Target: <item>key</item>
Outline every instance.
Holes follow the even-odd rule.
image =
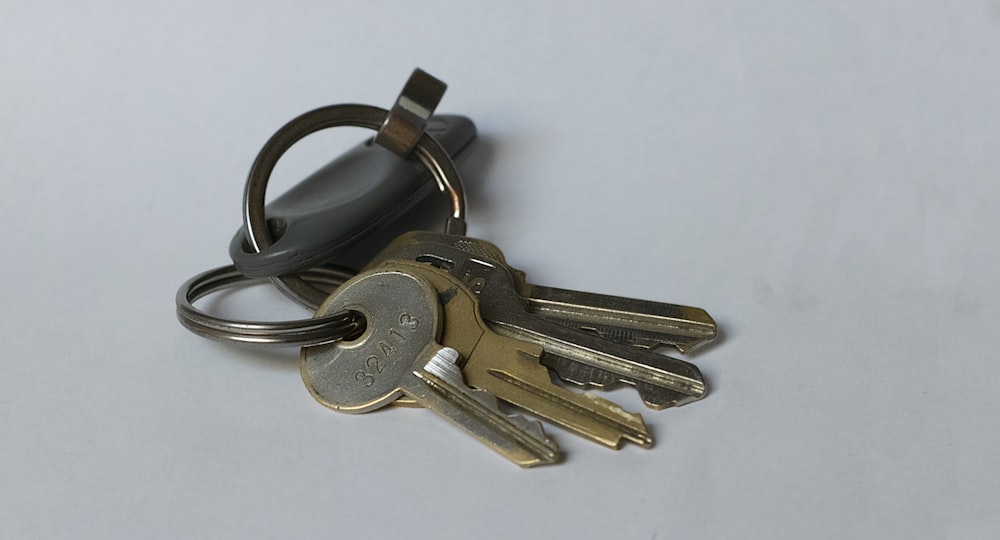
[[[717,334],[717,326],[709,314],[701,308],[591,293],[527,284],[525,297],[528,302],[529,311],[564,325],[594,333],[603,338],[634,346],[650,349],[671,345],[684,353],[688,353],[714,339]]]
[[[596,396],[575,393],[552,383],[547,369],[539,363],[543,350],[539,345],[499,335],[487,327],[480,314],[478,297],[459,280],[450,274],[427,265],[402,260],[389,260],[378,270],[393,270],[414,274],[427,281],[437,292],[444,312],[441,344],[456,350],[465,361],[461,371],[468,385],[486,391],[505,401],[585,438],[613,449],[619,449],[624,439],[648,448],[653,442],[641,415],[626,411],[616,403]]]
[[[337,289],[317,311],[317,316],[345,309],[358,311],[364,315],[367,326],[362,336],[353,341],[302,348],[300,366],[303,381],[313,396],[324,405],[342,412],[359,413],[377,409],[404,395],[448,420],[505,457],[523,467],[554,463],[560,456],[557,445],[546,436],[539,422],[501,412],[495,397],[487,392],[470,388],[465,383],[458,365],[459,355],[456,350],[439,344],[442,315],[437,293],[425,280],[410,274],[394,271],[377,271],[360,274]]]
[[[714,339],[717,334],[717,326],[709,314],[701,308],[534,285],[527,282],[525,273],[510,266],[501,251],[493,244],[483,240],[468,237],[463,240],[454,242],[455,247],[506,266],[514,277],[516,290],[527,302],[528,311],[567,326],[596,334],[603,338],[648,349],[671,345],[684,353],[690,352]]]
[[[370,263],[368,267],[374,267],[384,261],[395,258],[427,263],[447,271],[463,281],[479,296],[481,316],[492,328],[501,334],[541,345],[545,352],[543,363],[554,370],[562,379],[582,386],[604,388],[623,383],[633,385],[648,408],[659,409],[681,405],[704,397],[707,390],[701,371],[692,364],[647,350],[622,344],[564,326],[529,311],[528,304],[519,293],[516,280],[506,266],[492,261],[466,237],[426,232],[412,232],[397,238]]]

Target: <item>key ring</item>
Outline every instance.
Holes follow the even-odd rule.
[[[257,322],[227,319],[207,314],[193,307],[196,300],[215,291],[260,280],[245,277],[231,265],[207,271],[190,279],[180,287],[176,295],[177,315],[182,325],[194,333],[210,339],[233,342],[283,346],[305,346],[333,342],[354,334],[363,323],[356,314],[342,312],[318,318],[276,322]],[[279,158],[297,141],[318,130],[339,126],[366,127],[377,130],[387,119],[389,112],[377,107],[361,105],[335,105],[314,110],[292,120],[274,134],[261,150],[251,169],[244,195],[244,219],[248,233],[248,242],[257,252],[272,243],[264,214],[264,199],[267,181]],[[446,231],[455,234],[465,234],[465,200],[460,179],[451,159],[437,141],[427,134],[421,134],[414,148],[417,155],[434,176],[442,190],[448,192],[452,201],[452,214],[447,220]],[[310,310],[315,310],[330,293],[315,284],[338,285],[355,275],[351,270],[329,266],[310,270],[300,274],[270,278],[286,294]]]
[[[262,281],[267,278],[249,278],[242,275],[232,264],[210,270],[191,278],[180,287],[176,295],[177,316],[182,325],[190,331],[203,337],[219,341],[280,346],[304,346],[328,343],[356,334],[362,329],[360,317],[347,313],[299,320],[268,322],[258,322],[227,319],[207,314],[194,307],[193,303],[204,296],[220,290]],[[299,275],[312,284],[328,286],[331,290],[352,277],[354,272],[345,268],[333,266],[324,266],[306,271]]]
[[[379,130],[389,117],[389,111],[377,107],[364,105],[333,105],[310,111],[288,122],[272,136],[261,150],[252,167],[246,184],[243,203],[244,221],[249,247],[258,252],[272,244],[273,240],[267,227],[264,207],[267,182],[279,158],[294,144],[306,136],[319,130],[340,126],[352,126]],[[452,234],[465,234],[465,196],[457,170],[447,153],[433,137],[423,132],[412,150],[432,174],[442,191],[448,192],[452,207],[452,214],[447,221],[445,231]],[[296,275],[271,277],[275,285],[287,295],[301,304],[313,309],[329,295]]]
[[[301,115],[287,123],[270,138],[258,154],[251,168],[244,191],[243,214],[248,244],[257,253],[273,243],[266,221],[264,201],[267,183],[278,160],[296,142],[316,131],[339,126],[364,127],[378,131],[373,141],[404,157],[412,151],[432,174],[441,190],[449,193],[453,212],[446,222],[445,233],[465,234],[465,196],[459,175],[446,150],[431,136],[422,130],[447,87],[444,83],[418,69],[410,77],[391,111],[364,105],[336,105],[319,108]],[[176,294],[177,316],[184,327],[204,337],[224,341],[261,344],[306,346],[332,342],[354,335],[365,323],[358,313],[342,312],[306,320],[271,322],[231,320],[206,314],[193,306],[194,301],[212,292],[254,280],[241,275],[233,266],[225,266],[197,275],[182,285]],[[282,292],[313,311],[325,300],[329,292],[314,285],[321,284],[337,286],[352,276],[353,272],[337,267],[328,266],[295,274],[270,278]]]

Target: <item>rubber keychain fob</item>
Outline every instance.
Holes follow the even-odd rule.
[[[314,173],[266,206],[268,226],[275,242],[256,254],[246,242],[245,230],[241,227],[230,242],[230,255],[237,269],[247,277],[267,277],[296,273],[337,259],[374,232],[437,193],[439,189],[432,176],[415,156],[405,159],[368,139]],[[459,158],[476,137],[476,127],[470,119],[455,115],[435,115],[428,120],[425,131],[435,138],[453,159]]]

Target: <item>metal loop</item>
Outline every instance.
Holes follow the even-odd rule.
[[[262,281],[264,279],[244,277],[232,264],[205,272],[190,279],[179,288],[175,299],[178,319],[185,328],[203,337],[219,341],[280,346],[308,346],[333,342],[355,334],[361,329],[361,319],[348,311],[309,319],[269,322],[258,322],[226,319],[208,314],[194,307],[194,301],[216,291]],[[354,275],[353,271],[335,266],[328,266],[309,270],[299,275],[313,284],[326,285],[332,290]]]
[[[389,112],[377,107],[362,105],[333,105],[308,112],[290,121],[271,137],[259,153],[251,169],[246,185],[243,202],[244,222],[250,247],[258,252],[274,243],[265,220],[265,196],[268,180],[279,158],[294,144],[306,136],[320,130],[340,126],[353,126],[377,130],[385,123]],[[414,149],[415,154],[433,175],[441,190],[448,192],[452,206],[452,214],[446,223],[446,233],[465,234],[465,197],[460,178],[454,165],[448,154],[435,139],[425,133],[420,136]],[[321,303],[329,293],[315,287],[297,275],[289,275],[270,278],[281,291],[304,306],[313,307]]]

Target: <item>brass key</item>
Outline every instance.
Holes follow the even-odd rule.
[[[605,388],[622,383],[633,385],[647,406],[657,409],[681,405],[703,398],[707,391],[707,386],[699,369],[693,364],[637,347],[610,340],[560,324],[531,311],[508,267],[495,260],[480,244],[462,236],[424,232],[411,232],[397,238],[368,264],[371,268],[387,260],[400,259],[426,263],[447,272],[463,281],[479,297],[482,316],[494,331],[507,336],[541,345],[546,354],[542,361],[565,381],[584,386]]]
[[[507,415],[499,409],[495,396],[467,386],[457,365],[460,353],[436,340],[442,329],[442,315],[437,291],[427,282],[412,274],[390,271],[361,273],[337,289],[319,309],[318,315],[345,309],[363,312],[367,325],[365,332],[355,340],[302,348],[300,366],[303,380],[312,395],[323,404],[338,411],[356,413],[371,411],[387,405],[403,394],[441,416],[516,464],[525,467],[554,463],[560,459],[557,445],[546,436],[540,424],[517,415]]]
[[[480,316],[478,297],[460,280],[445,272],[424,264],[392,259],[379,267],[378,271],[395,271],[417,275],[436,289],[444,311],[441,344],[457,351],[466,361],[461,371],[468,386],[487,391],[500,399],[524,409],[578,435],[613,449],[619,449],[624,439],[644,447],[650,447],[653,441],[640,414],[628,412],[614,402],[592,395],[575,393],[552,383],[547,369],[539,363],[543,350],[539,345],[499,335],[490,329]]]

